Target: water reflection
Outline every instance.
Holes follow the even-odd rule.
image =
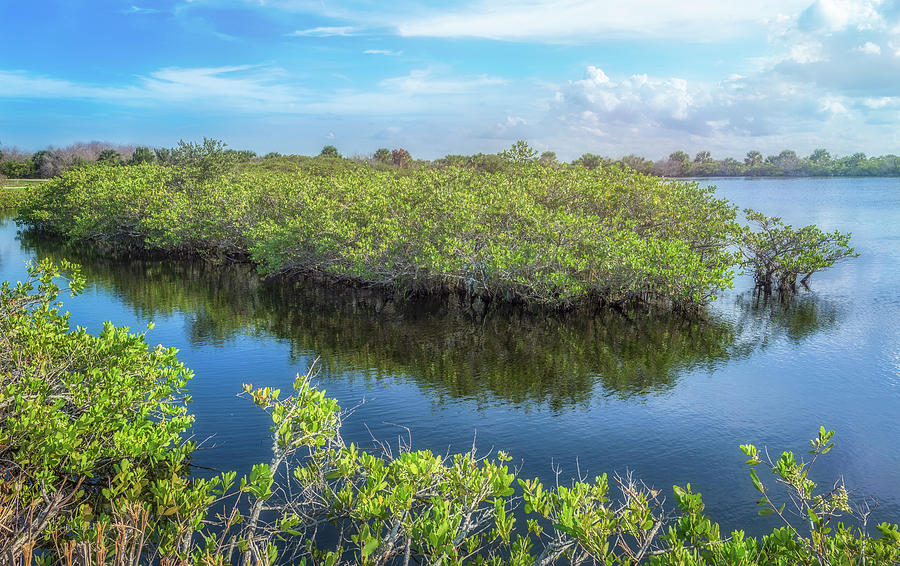
[[[557,410],[586,402],[594,396],[638,397],[663,392],[673,387],[684,372],[708,370],[766,347],[781,336],[797,342],[838,323],[839,309],[807,294],[790,302],[760,301],[750,293],[736,296],[725,315],[712,315],[703,320],[647,315],[627,317],[617,313],[542,316],[518,312],[494,312],[478,318],[438,300],[398,303],[384,300],[382,294],[300,281],[264,281],[246,264],[215,265],[199,260],[169,260],[126,257],[111,259],[61,246],[59,242],[26,231],[20,235],[21,245],[39,256],[79,261],[90,284],[106,289],[148,319],[180,311],[187,318],[190,339],[196,344],[226,344],[238,334],[272,336],[290,341],[292,356],[319,355],[326,370],[373,379],[388,378],[410,380],[432,391],[432,396],[470,399],[480,404],[499,402],[527,407],[536,401]]]

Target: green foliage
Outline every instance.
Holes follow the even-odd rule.
[[[410,154],[407,150],[400,148],[402,149],[396,149],[391,152],[391,163],[396,167],[408,167],[413,159]]]
[[[731,282],[734,256],[726,249],[734,227],[734,208],[698,184],[671,182],[617,168],[560,168],[532,163],[506,163],[497,173],[455,167],[381,171],[351,161],[318,158],[299,161],[282,158],[244,165],[226,176],[212,179],[150,164],[119,168],[86,167],[67,172],[36,193],[20,213],[25,222],[63,233],[70,238],[134,244],[170,251],[187,251],[251,257],[264,273],[289,272],[322,273],[334,278],[384,286],[405,293],[454,292],[482,305],[491,302],[526,302],[568,307],[589,302],[616,304],[647,302],[674,308],[698,308]]]
[[[170,150],[167,155],[157,155],[159,161],[178,167],[190,181],[202,183],[220,178],[242,160],[241,155],[225,149],[226,145],[222,141],[204,137],[202,144],[180,140],[178,146]]]
[[[135,148],[129,161],[129,164],[136,165],[144,163],[151,163],[156,160],[156,156],[150,148],[142,146]]]
[[[9,188],[4,186],[4,181],[0,178],[0,210],[16,210],[25,200],[28,188]]]
[[[13,179],[23,179],[36,177],[38,174],[33,161],[29,159],[0,159],[0,175]]]
[[[206,496],[211,483],[188,479],[188,457],[194,446],[181,438],[194,419],[186,410],[183,389],[191,374],[175,357],[175,349],[148,348],[143,336],[108,324],[95,336],[80,328],[70,329],[68,314],[61,314],[56,280],[68,272],[71,293],[78,294],[84,286],[76,266],[64,263],[57,267],[47,261],[29,267],[30,280],[14,285],[3,283],[0,291],[0,399],[0,514],[6,525],[0,538],[4,556],[13,556],[36,544],[64,548],[116,538],[116,521],[141,518],[138,530],[127,535],[127,541],[144,540],[161,556],[176,555],[182,548],[181,534],[197,526],[211,500]]]
[[[119,153],[113,149],[109,148],[101,151],[98,156],[96,161],[103,164],[108,165],[123,165],[124,161]]]
[[[322,149],[319,155],[320,157],[333,158],[340,158],[341,156],[336,147],[332,145],[325,145]]]
[[[785,224],[777,217],[769,217],[751,209],[745,209],[745,214],[751,225],[743,228],[739,234],[738,243],[743,259],[742,264],[744,268],[754,273],[757,286],[770,294],[774,284],[779,291],[787,293],[796,291],[797,281],[805,287],[813,273],[829,267],[839,260],[857,255],[849,244],[850,234],[842,234],[838,231],[827,233],[812,225],[797,229]]]
[[[549,166],[558,164],[556,153],[552,151],[545,151],[539,156],[539,161],[542,165]]]
[[[373,159],[379,162],[387,164],[392,162],[392,154],[390,149],[384,148],[378,148],[373,155]]]
[[[533,163],[538,160],[538,152],[532,148],[523,140],[518,140],[510,148],[500,153],[500,157],[509,162],[520,164]]]

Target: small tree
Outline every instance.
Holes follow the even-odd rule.
[[[580,165],[588,169],[594,169],[604,164],[607,160],[601,156],[589,153],[585,153],[572,163],[575,165]]]
[[[157,162],[161,164],[170,164],[172,157],[172,153],[170,149],[166,148],[156,148],[153,150]]]
[[[378,162],[387,164],[392,162],[392,153],[390,149],[384,148],[378,148],[373,155],[373,159]]]
[[[181,168],[188,178],[201,181],[217,178],[223,175],[233,167],[238,160],[238,156],[225,149],[226,144],[219,140],[204,137],[202,144],[192,143],[180,140],[178,146],[172,149],[169,158],[169,163]]]
[[[539,161],[542,165],[549,166],[557,165],[558,163],[557,157],[555,152],[551,151],[544,151],[540,156]]]
[[[744,213],[753,226],[743,228],[739,235],[739,249],[743,257],[742,266],[754,272],[757,288],[770,295],[774,285],[781,293],[792,293],[796,291],[798,281],[805,289],[812,274],[831,266],[840,259],[859,256],[849,244],[850,234],[842,234],[837,231],[827,234],[812,224],[797,230],[783,223],[780,217],[770,217],[750,209],[745,209]]]
[[[338,151],[336,147],[332,145],[325,145],[322,149],[319,155],[321,157],[336,158],[340,158],[341,156]]]
[[[762,154],[758,151],[754,151],[747,152],[747,154],[744,160],[745,165],[749,167],[754,167],[759,165],[763,163],[763,158]]]
[[[124,164],[124,161],[119,153],[113,149],[109,148],[101,151],[96,159],[97,163],[102,163],[108,165],[120,165]]]
[[[410,153],[406,150],[401,148],[399,149],[394,149],[391,153],[391,163],[396,167],[401,167],[399,168],[407,167],[411,163],[412,159]]]
[[[155,158],[153,151],[147,147],[137,147],[132,154],[129,164],[134,165],[144,163],[150,163],[154,162]]]
[[[500,156],[507,161],[514,163],[532,163],[538,160],[538,152],[532,148],[523,140],[518,140],[507,150],[500,153]]]

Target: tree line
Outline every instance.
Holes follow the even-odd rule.
[[[568,163],[559,160],[553,151],[539,152],[520,140],[509,149],[494,154],[476,153],[471,155],[451,154],[432,160],[414,158],[407,149],[399,148],[378,148],[374,153],[343,156],[334,145],[325,145],[317,157],[325,159],[338,159],[364,163],[379,169],[416,169],[424,167],[460,167],[489,172],[500,172],[513,163],[534,162],[550,166],[579,165],[589,169],[614,165],[632,169],[637,172],[665,177],[886,177],[900,176],[900,156],[892,154],[871,157],[859,152],[844,156],[833,156],[827,149],[817,149],[803,158],[792,150],[785,150],[776,155],[765,156],[759,151],[749,151],[743,159],[732,158],[714,159],[709,151],[700,151],[692,157],[680,149],[657,161],[632,154],[616,159],[587,152]],[[12,147],[0,147],[0,177],[15,178],[51,178],[80,165],[96,162],[111,165],[132,165],[146,163],[177,165],[184,162],[203,148],[208,153],[214,149],[218,159],[234,162],[263,161],[288,157],[306,157],[272,152],[262,155],[250,150],[228,149],[221,141],[205,138],[202,143],[181,142],[173,148],[115,145],[100,142],[78,143],[58,148],[53,146],[31,153]]]

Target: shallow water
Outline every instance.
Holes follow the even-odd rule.
[[[139,330],[154,322],[148,341],[179,347],[180,357],[196,374],[190,386],[196,423],[192,434],[204,444],[193,461],[207,469],[248,471],[252,463],[269,460],[268,418],[237,394],[243,382],[289,388],[293,376],[320,358],[319,384],[346,407],[358,406],[344,427],[347,438],[364,444],[411,435],[413,447],[437,450],[502,449],[511,453],[523,476],[554,481],[554,466],[562,467],[561,477],[630,470],[649,484],[665,489],[690,482],[704,497],[708,512],[727,530],[740,527],[755,535],[773,526],[775,520],[756,517],[755,494],[737,445],[748,442],[803,453],[820,424],[836,430],[836,448],[818,463],[813,477],[829,484],[841,473],[857,496],[876,496],[880,502],[872,521],[900,521],[900,325],[900,179],[714,179],[719,194],[740,205],[783,217],[787,223],[850,231],[860,255],[812,278],[812,289],[789,304],[758,304],[749,293],[750,281],[743,277],[712,305],[706,323],[666,317],[491,315],[481,321],[436,303],[410,305],[384,304],[377,296],[308,284],[269,284],[254,276],[246,265],[214,266],[202,262],[99,258],[21,233],[9,218],[0,220],[0,280],[22,279],[25,260],[36,257],[70,258],[83,264],[89,283],[86,293],[65,303],[73,322],[97,331],[105,319]]]

